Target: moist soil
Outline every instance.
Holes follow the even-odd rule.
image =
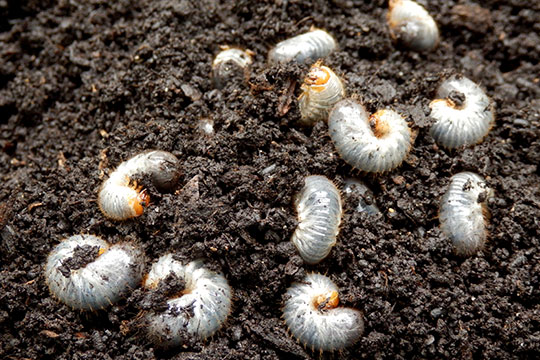
[[[430,1],[427,8],[441,28],[441,45],[428,55],[411,52],[392,43],[385,20],[387,2],[320,1],[230,2],[172,0],[130,1],[5,1],[0,1],[0,163],[2,182],[0,189],[0,358],[8,359],[210,359],[410,358],[519,359],[540,357],[540,196],[539,84],[540,78],[540,7],[536,1]],[[234,291],[234,305],[227,322],[212,338],[165,351],[150,343],[139,320],[149,306],[146,293],[139,287],[109,309],[79,313],[50,296],[42,271],[49,251],[64,238],[79,233],[96,234],[111,242],[134,241],[146,251],[146,271],[158,257],[171,251],[185,261],[202,258],[208,267],[223,272]],[[416,140],[404,164],[390,173],[373,175],[357,172],[339,158],[323,121],[310,128],[299,127],[298,94],[309,65],[267,65],[266,54],[277,42],[309,30],[313,26],[328,30],[339,41],[339,49],[323,61],[344,79],[349,95],[360,100],[370,112],[391,107],[405,116]],[[286,288],[312,271],[327,274],[340,288],[341,305],[362,310],[366,329],[357,343],[342,351],[324,355],[305,348],[289,335],[280,315]],[[350,176],[364,181],[374,194],[343,193],[344,215],[338,241],[328,257],[316,266],[305,265],[289,240],[297,223],[292,200],[308,174],[326,175],[341,188]],[[441,80],[457,72],[480,84],[494,101],[497,122],[479,145],[450,151],[436,146],[429,134],[429,105]],[[141,217],[121,223],[104,218],[96,203],[99,186],[119,163],[146,149],[163,149],[179,157],[182,173],[177,190],[162,194],[142,177],[152,201]],[[488,242],[484,250],[468,258],[457,257],[439,228],[438,206],[453,173],[473,171],[484,177],[496,195],[489,200]],[[246,78],[234,77],[219,91],[211,83],[211,62],[224,44],[252,50],[254,62]],[[381,212],[373,215],[355,210],[360,201],[374,202]],[[203,130],[213,123],[212,134]]]

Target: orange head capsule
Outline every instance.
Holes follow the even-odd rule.
[[[390,131],[390,127],[389,122],[382,118],[386,110],[380,110],[370,116],[370,125],[372,129],[374,134],[376,138],[381,138],[387,135]]]
[[[141,216],[144,210],[144,207],[148,206],[150,202],[150,197],[146,190],[139,191],[141,190],[139,189],[135,189],[138,191],[137,196],[128,200],[130,206],[135,212],[136,216]]]
[[[312,86],[314,90],[318,91],[322,91],[329,80],[331,76],[330,72],[328,68],[324,66],[319,66],[316,63],[310,70],[304,81],[307,86]]]
[[[305,78],[302,87],[302,93],[299,99],[299,106],[302,118],[302,122],[306,125],[313,125],[318,121],[322,120],[327,121],[329,110],[340,100],[345,96],[345,89],[339,77],[329,68],[322,65],[320,60],[311,67],[309,72]]]
[[[320,310],[325,309],[331,309],[336,308],[339,303],[339,295],[337,291],[329,291],[327,292],[319,295],[315,297],[314,302],[315,309],[316,308]]]
[[[108,249],[110,247],[100,247],[98,253],[97,257],[98,255],[98,257],[105,253]]]

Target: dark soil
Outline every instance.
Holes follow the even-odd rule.
[[[264,4],[254,1],[210,1],[163,0],[5,1],[0,1],[0,164],[2,183],[0,190],[0,359],[298,359],[319,357],[290,338],[280,317],[283,295],[291,283],[314,271],[328,274],[341,289],[341,304],[363,310],[367,329],[359,342],[345,351],[325,356],[339,358],[473,358],[520,359],[540,357],[540,167],[540,66],[540,7],[536,1],[515,0],[478,2],[430,1],[427,7],[441,28],[442,42],[435,52],[424,55],[405,51],[393,45],[385,22],[386,0],[368,4],[350,1],[275,1]],[[223,272],[235,291],[234,308],[226,325],[211,339],[168,351],[157,350],[145,337],[138,315],[145,309],[145,292],[140,289],[105,311],[82,314],[51,298],[42,273],[47,254],[61,239],[80,233],[92,233],[113,242],[139,241],[147,256],[147,265],[170,250],[186,261],[202,257],[209,267]],[[266,53],[279,41],[308,30],[313,24],[334,34],[341,48],[324,61],[344,78],[349,94],[360,99],[370,111],[389,106],[406,115],[416,137],[412,153],[399,169],[379,176],[359,174],[339,159],[323,122],[312,128],[300,128],[296,97],[307,65],[267,66]],[[338,242],[329,257],[316,266],[305,266],[289,240],[296,225],[292,199],[308,174],[324,174],[342,187],[345,178],[356,176],[367,183],[382,214],[373,216],[354,211],[360,196],[343,196],[346,210]],[[122,161],[143,150],[155,148],[173,152],[182,162],[179,192],[161,194],[149,185],[152,203],[143,216],[127,222],[111,222],[101,214],[96,203],[97,189],[109,173]],[[460,72],[481,85],[495,102],[497,122],[482,144],[452,152],[437,147],[429,134],[429,104],[442,77]],[[466,170],[483,175],[496,193],[488,205],[491,212],[487,249],[467,259],[457,258],[438,228],[438,204],[452,174]],[[212,88],[211,61],[222,45],[238,45],[256,53],[249,82],[232,81],[220,91]],[[199,130],[202,121],[213,121],[215,133],[209,135]]]

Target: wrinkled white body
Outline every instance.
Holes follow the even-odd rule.
[[[330,75],[329,80],[323,85],[312,85],[304,84],[302,87],[302,93],[299,99],[299,106],[302,118],[302,123],[308,125],[312,125],[316,122],[321,120],[326,121],[329,113],[333,106],[345,96],[345,90],[342,82],[338,76],[333,71],[327,67],[324,67]]]
[[[361,213],[364,212],[370,215],[375,215],[381,213],[375,202],[366,202],[363,198],[367,196],[372,199],[376,199],[373,193],[364,182],[354,178],[346,178],[344,182],[343,192],[346,194],[355,194],[361,197],[356,208],[356,211]]]
[[[437,99],[446,99],[452,91],[456,91],[465,95],[465,101],[461,108],[455,108],[449,105],[446,101],[440,100],[435,100],[430,103],[431,112],[430,116],[436,121],[430,130],[430,133],[437,143],[447,148],[457,148],[463,146],[473,145],[479,142],[486,136],[493,124],[494,120],[494,115],[490,100],[480,87],[467,78],[463,77],[460,78],[452,77],[441,84],[437,92]]]
[[[317,60],[325,57],[336,49],[337,45],[333,37],[323,30],[318,29],[294,37],[283,41],[277,44],[270,52],[268,56],[270,63],[285,63],[291,61],[299,63],[315,62]]]
[[[205,269],[201,261],[194,261],[185,265],[174,259],[172,253],[161,257],[152,267],[145,282],[145,287],[154,287],[171,273],[186,282],[184,295],[167,300],[168,309],[162,313],[149,313],[146,318],[150,337],[161,346],[180,346],[187,336],[199,339],[204,339],[212,335],[223,325],[231,310],[232,291],[224,276]]]
[[[390,9],[387,17],[392,37],[400,41],[413,50],[418,51],[428,51],[433,49],[438,45],[439,39],[439,32],[436,23],[426,10],[420,5],[413,1],[407,0],[390,0]]]
[[[410,150],[411,144],[411,137],[410,130],[405,120],[398,114],[391,110],[385,110],[382,119],[388,123],[389,131],[385,136],[377,138],[374,134],[369,123],[369,117],[362,105],[352,100],[347,99],[338,102],[330,114],[328,122],[330,135],[338,152],[345,162],[357,169],[368,172],[382,172],[391,170],[400,165]]]
[[[49,255],[45,270],[45,278],[51,292],[55,297],[74,309],[89,310],[95,310],[104,308],[116,302],[128,291],[136,287],[142,277],[144,255],[141,250],[127,243],[116,244],[111,246],[105,241],[93,235],[75,235],[58,244]],[[104,253],[98,256],[94,261],[79,269],[71,270],[68,278],[58,270],[62,262],[74,255],[75,248],[83,245],[95,246],[101,249],[106,249]]]
[[[478,201],[481,194],[485,192],[486,198],[492,195],[492,190],[488,188],[485,182],[479,175],[469,172],[463,172],[452,176],[448,191],[444,195],[441,201],[439,217],[442,231],[452,242],[455,250],[458,255],[470,256],[483,248],[486,240],[487,234],[482,204]]]
[[[309,274],[303,282],[293,284],[287,291],[285,305],[283,309],[284,320],[291,333],[295,337],[304,345],[314,350],[331,351],[343,349],[355,343],[362,334],[364,326],[361,313],[357,310],[349,308],[337,308],[325,310],[320,310],[314,307],[314,299],[319,295],[338,290],[337,286],[327,277],[319,274]]]
[[[144,175],[151,176],[156,186],[166,188],[176,181],[178,171],[177,167],[178,161],[174,155],[165,151],[153,150],[141,153],[121,163],[118,167],[103,184],[98,195],[98,204],[104,215],[115,220],[123,220],[134,217],[138,215],[132,205],[132,199],[136,199],[139,192],[130,185],[131,178],[135,175]]]
[[[216,56],[213,62],[213,67],[217,66],[222,63],[228,62],[232,62],[243,68],[246,67],[252,63],[252,60],[250,55],[244,51],[236,48],[231,48],[222,51]]]
[[[233,75],[237,68],[244,70],[252,64],[252,57],[246,52],[236,48],[232,48],[221,51],[215,58],[212,65],[212,76],[214,84],[218,88],[222,88],[226,83],[229,78]]]
[[[328,255],[335,244],[338,233],[342,215],[342,205],[339,191],[332,182],[323,176],[309,176],[305,178],[305,184],[295,201],[296,210],[298,215],[298,225],[291,239],[306,263],[311,264],[318,263]]]

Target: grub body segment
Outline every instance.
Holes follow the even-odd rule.
[[[153,264],[150,272],[144,282],[144,287],[148,289],[156,289],[161,282],[171,275],[176,277],[185,282],[185,288],[181,293],[171,296],[167,302],[167,309],[161,312],[151,312],[146,315],[145,321],[149,337],[156,344],[161,347],[167,347],[178,346],[191,340],[203,340],[213,335],[225,322],[231,310],[232,298],[232,290],[224,276],[206,269],[201,261],[194,261],[184,264],[174,258],[173,254],[168,254],[161,257]]]
[[[136,185],[133,180],[134,176],[149,176],[153,183],[159,191],[169,191],[173,189],[179,178],[179,162],[175,155],[168,152],[156,150],[151,150],[139,154],[121,163],[118,167],[103,184],[100,189],[98,196],[98,204],[100,209],[105,216],[114,220],[123,220],[142,215],[145,206],[149,205],[150,199],[146,191]]]
[[[141,281],[144,263],[144,254],[138,246],[128,243],[121,243],[112,245],[102,239],[92,235],[74,235],[58,244],[52,251],[48,257],[45,269],[45,279],[51,293],[55,297],[73,309],[86,310],[97,310],[105,308],[116,302],[129,291],[135,288]]]
[[[488,187],[484,179],[472,172],[463,172],[452,176],[448,190],[443,196],[441,201],[439,218],[443,234],[451,240],[456,254],[463,256],[470,256],[483,249],[487,238],[486,220],[485,216],[487,212],[486,203],[487,199],[493,195],[493,191]]]
[[[380,110],[370,116],[362,105],[350,99],[345,99],[336,104],[329,116],[328,124],[330,136],[338,152],[344,161],[358,170],[377,173],[389,171],[399,166],[408,154],[412,144],[411,133],[406,121],[399,114],[392,110]]]
[[[390,33],[393,39],[411,49],[418,52],[426,52],[431,51],[436,48],[439,42],[439,31],[436,23],[429,13],[420,5],[413,1],[407,0],[389,0],[389,11],[387,15],[387,21],[390,29]]]
[[[304,261],[309,264],[316,264],[328,256],[333,246],[335,245],[343,212],[340,193],[334,184],[324,176],[309,176],[305,178],[304,186],[300,192],[296,197],[295,204],[298,217],[298,225],[291,239]]]
[[[337,307],[339,300],[337,286],[326,276],[319,274],[308,274],[303,282],[293,284],[287,291],[283,314],[284,321],[292,335],[303,345],[315,351],[332,351],[341,350],[354,344],[363,333],[364,325],[361,312],[355,309],[342,307]]]
[[[290,38],[278,43],[269,53],[268,58],[270,63],[286,63],[290,62],[303,63],[308,63],[316,61],[327,56],[337,48],[337,44],[333,37],[324,30],[316,29]]]
[[[299,105],[301,116],[301,122],[305,125],[313,125],[318,121],[327,121],[329,113],[333,106],[339,101],[345,97],[345,89],[342,81],[331,69],[317,62],[311,68],[302,85],[302,92],[299,99]]]
[[[439,87],[436,96],[438,98],[430,103],[430,107],[431,111],[430,115],[435,121],[430,130],[430,134],[438,144],[446,148],[451,149],[478,144],[486,136],[493,125],[495,116],[492,104],[489,98],[479,86],[467,78],[455,76],[444,81]]]

